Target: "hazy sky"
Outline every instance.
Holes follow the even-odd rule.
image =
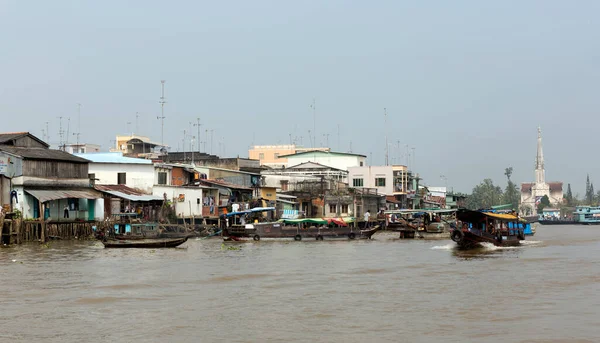
[[[212,153],[246,157],[250,144],[287,144],[291,137],[310,147],[308,131],[313,129],[312,98],[316,98],[316,145],[330,144],[331,149],[366,154],[376,166],[384,163],[386,132],[390,145],[390,162],[405,162],[406,144],[415,148],[415,163],[410,165],[431,185],[445,185],[440,175],[446,175],[449,188],[470,193],[472,187],[488,176],[505,187],[504,168],[513,166],[515,183],[533,181],[537,125],[542,126],[547,179],[571,183],[574,191],[583,195],[586,173],[600,185],[600,160],[596,155],[600,102],[600,36],[600,1],[269,1],[59,1],[0,0],[1,51],[0,56],[0,131],[29,131],[39,136],[49,121],[50,141],[58,144],[59,116],[70,117],[70,141],[74,142],[77,129],[77,104],[81,103],[81,141],[100,144],[107,149],[116,134],[135,130],[136,112],[140,113],[138,132],[160,142],[160,79],[166,80],[165,141],[176,152],[188,123],[201,117],[201,141],[206,129],[213,130]],[[389,114],[384,124],[384,106]]]

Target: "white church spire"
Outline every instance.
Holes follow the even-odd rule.
[[[545,183],[545,176],[544,163],[542,146],[541,129],[542,128],[538,127],[537,150],[536,162],[535,175],[536,184],[541,184]]]

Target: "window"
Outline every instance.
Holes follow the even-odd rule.
[[[158,184],[161,185],[166,185],[167,183],[167,173],[165,172],[159,172],[158,175]]]
[[[386,183],[386,179],[384,178],[375,178],[375,186],[378,187],[385,187]]]
[[[118,184],[126,184],[126,173],[118,173],[117,178],[118,176]]]
[[[259,160],[264,160],[264,153],[259,153]]]
[[[287,180],[281,180],[281,190],[283,191],[287,191],[289,186],[289,181]]]
[[[337,208],[336,204],[330,204],[329,207],[329,212],[332,213],[337,213]]]
[[[353,179],[353,187],[363,187],[363,179],[361,178],[355,178],[357,179]]]
[[[361,161],[359,165],[360,165],[361,167],[365,164]]]
[[[342,204],[341,207],[341,213],[346,214],[348,213],[348,204]]]

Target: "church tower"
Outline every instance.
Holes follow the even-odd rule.
[[[542,128],[538,127],[537,150],[535,169],[535,182],[537,186],[541,186],[541,185],[545,184],[545,175],[544,162],[542,146],[541,129]],[[536,187],[539,188],[541,187]]]

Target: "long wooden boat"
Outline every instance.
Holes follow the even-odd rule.
[[[221,227],[224,241],[249,241],[247,240],[259,241],[264,239],[273,240],[292,240],[300,241],[308,239],[318,240],[331,239],[345,239],[349,240],[360,239],[371,239],[373,235],[380,230],[380,226],[364,229],[359,229],[352,226],[354,219],[342,218],[306,218],[302,219],[284,219],[274,222],[259,222],[236,226],[226,227]],[[229,213],[222,215],[222,219],[235,216],[260,212],[275,210],[274,208],[260,208],[247,211]]]
[[[188,238],[184,237],[185,238],[155,238],[140,240],[124,240],[108,239],[102,242],[105,248],[167,248],[176,247],[186,242]]]
[[[390,210],[383,212],[386,216],[387,227],[393,231],[398,231],[400,235],[400,239],[414,238],[435,240],[446,239],[450,239],[451,232],[456,225],[454,214],[457,210],[453,209],[419,209],[411,210],[406,209],[402,210]]]
[[[451,239],[456,242],[459,248],[468,249],[479,246],[483,243],[489,243],[498,246],[518,246],[522,240],[525,240],[523,229],[518,227],[519,220],[518,215],[512,214],[505,214],[459,209],[457,212],[458,227],[451,232]]]

